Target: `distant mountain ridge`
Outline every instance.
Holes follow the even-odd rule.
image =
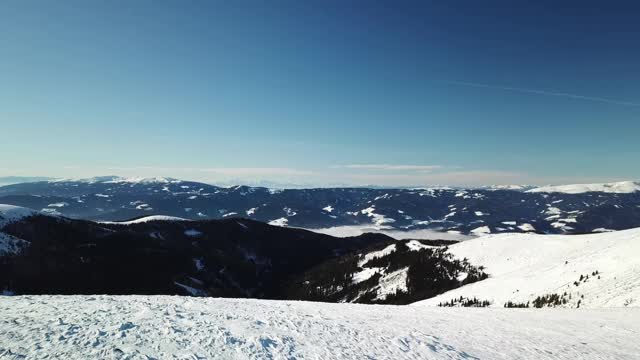
[[[17,184],[0,187],[0,203],[12,204],[73,218],[103,221],[122,221],[152,215],[162,215],[194,220],[233,218],[243,217],[282,226],[309,228],[328,228],[356,226],[407,231],[426,229],[461,234],[480,234],[512,232],[533,232],[558,234],[584,233],[640,227],[640,193],[636,182],[586,185],[573,185],[531,188],[527,186],[500,186],[471,189],[444,187],[402,189],[356,188],[280,189],[242,186],[224,187],[169,178],[125,178],[109,176],[77,180],[67,179]]]
[[[45,177],[35,177],[13,176],[8,176],[6,177],[0,177],[0,186],[1,186],[24,183],[30,182],[47,181],[52,179],[53,178]]]
[[[640,191],[640,182],[626,181],[621,182],[609,183],[585,184],[559,185],[557,186],[547,186],[530,189],[526,192],[539,193],[557,193],[576,194],[592,192],[613,193],[632,193]]]

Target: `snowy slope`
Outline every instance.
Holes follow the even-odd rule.
[[[39,214],[36,211],[22,207],[10,205],[0,204],[0,229],[10,223],[14,222],[19,221],[27,217]]]
[[[482,309],[369,306],[365,305],[152,296],[26,296],[22,297],[0,297],[0,358],[45,358],[72,359],[86,358],[143,359],[490,359],[633,359],[640,353],[640,309],[591,310],[529,309]]]
[[[492,306],[502,307],[507,301],[525,303],[545,294],[567,294],[567,307],[576,307],[580,300],[580,306],[589,308],[608,307],[640,306],[640,228],[623,231],[584,235],[559,235],[509,234],[491,235],[452,245],[449,251],[459,258],[468,258],[472,264],[484,266],[486,272],[490,275],[489,279],[470,284],[415,304],[432,306],[461,297],[492,301]]]
[[[2,232],[2,228],[11,223],[22,220],[24,218],[38,214],[38,213],[32,210],[16,206],[0,204],[0,257],[18,254],[29,245],[29,242],[23,240]]]
[[[617,193],[631,193],[640,191],[640,183],[629,181],[624,181],[624,182],[592,184],[574,184],[570,185],[548,186],[535,188],[527,191],[529,193],[555,193],[578,194],[590,192]]]

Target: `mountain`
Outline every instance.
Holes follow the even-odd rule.
[[[576,184],[570,185],[550,186],[540,187],[528,190],[527,192],[534,193],[554,193],[577,194],[581,194],[590,192],[613,193],[617,193],[626,194],[640,191],[640,182],[625,181],[623,182],[592,184]]]
[[[15,184],[33,182],[38,182],[51,180],[53,178],[43,177],[29,177],[13,176],[10,176],[6,177],[0,177],[0,186],[10,185]]]
[[[621,307],[640,307],[640,228],[622,231],[583,235],[504,234],[487,236],[451,245],[447,251],[458,259],[467,259],[470,263],[482,265],[489,278],[442,294],[415,304],[433,306],[446,304],[458,306],[469,299],[488,302],[493,307],[514,306],[544,306],[580,308]]]
[[[166,178],[121,178],[112,176],[78,180],[71,179],[18,184],[0,187],[0,203],[17,205],[71,218],[101,221],[120,221],[151,215],[163,215],[195,220],[243,217],[276,225],[314,229],[353,227],[409,231],[425,229],[451,233],[476,235],[512,232],[531,232],[557,234],[573,234],[640,227],[640,191],[634,191],[633,183],[621,183],[608,186],[584,186],[572,185],[564,188],[494,187],[475,189],[456,189],[445,187],[413,189],[332,188],[310,189],[274,189],[259,187],[235,186],[226,188],[202,183]]]
[[[162,216],[151,216],[120,223],[75,220],[8,205],[0,205],[0,291],[18,294],[175,294],[222,297],[241,297],[377,304],[415,304],[449,306],[484,306],[637,307],[640,303],[640,229],[581,235],[502,234],[485,236],[457,243],[443,240],[396,240],[382,234],[366,234],[349,238],[337,238],[301,229],[274,226],[247,219],[191,220]]]
[[[287,229],[245,219],[235,219],[204,221],[189,221],[154,217],[141,219],[123,224],[99,223],[53,216],[18,207],[0,205],[0,232],[3,236],[0,249],[9,249],[0,260],[0,288],[17,293],[47,293],[70,294],[95,293],[126,294],[185,294],[214,296],[257,297],[277,297],[279,287],[291,276],[337,256],[381,242],[392,240],[381,234],[366,235],[349,239],[340,239],[299,229]]]
[[[337,238],[300,229],[278,227],[246,219],[203,220],[195,221],[163,216],[151,216],[121,223],[74,220],[13,206],[0,204],[0,291],[21,294],[180,294],[199,296],[309,299],[327,301],[345,301],[373,303],[406,303],[432,296],[479,279],[482,274],[470,264],[458,261],[446,254],[446,248],[434,248],[418,241],[398,241],[381,234],[366,234],[349,238]],[[347,277],[344,284],[352,284],[351,273],[342,273],[343,263],[358,264],[354,271],[372,272],[369,280],[358,274],[362,281],[347,291],[327,297],[310,297],[305,286],[299,291],[301,278],[310,278],[318,288],[335,288],[336,281],[331,274]],[[397,279],[409,285],[386,285],[398,267],[407,273]],[[461,271],[479,274],[477,278],[459,282],[457,275]],[[391,247],[399,249],[377,256],[378,249]],[[434,282],[422,281],[425,271]],[[366,296],[355,297],[357,291],[366,292]],[[325,274],[318,273],[318,269],[325,269]],[[361,257],[367,261],[357,261]]]

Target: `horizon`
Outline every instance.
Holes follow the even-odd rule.
[[[0,85],[0,176],[86,177],[114,173],[127,177],[176,177],[211,183],[275,183],[325,187],[338,185],[391,187],[601,183],[640,179],[638,135],[640,107],[640,47],[633,45],[640,34],[639,4],[609,6],[596,2],[513,4],[502,1],[461,4],[402,2],[389,7],[383,3],[300,2],[284,1],[277,7],[255,1],[235,3],[127,2],[67,2],[52,4],[33,1],[9,1],[0,5],[1,69],[6,77]]]
[[[116,175],[99,175],[87,177],[58,177],[36,176],[0,176],[0,187],[4,186],[24,183],[41,182],[108,182],[112,181],[121,182],[173,181],[182,182],[192,182],[228,188],[240,186],[283,189],[346,188],[395,189],[433,189],[437,188],[468,189],[499,188],[509,190],[527,190],[537,188],[573,185],[600,185],[630,183],[640,184],[638,179],[628,179],[608,182],[574,183],[516,184],[491,184],[469,185],[436,184],[428,185],[408,185],[404,186],[392,185],[362,184],[317,184],[285,183],[266,180],[260,180],[245,182],[232,180],[228,181],[203,181],[185,178],[179,178],[167,176],[131,177]]]

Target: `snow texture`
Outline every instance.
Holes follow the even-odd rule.
[[[498,309],[440,308],[252,300],[200,298],[171,296],[0,296],[0,358],[117,359],[556,359],[634,359],[640,352],[640,309],[577,310],[559,309]]]

